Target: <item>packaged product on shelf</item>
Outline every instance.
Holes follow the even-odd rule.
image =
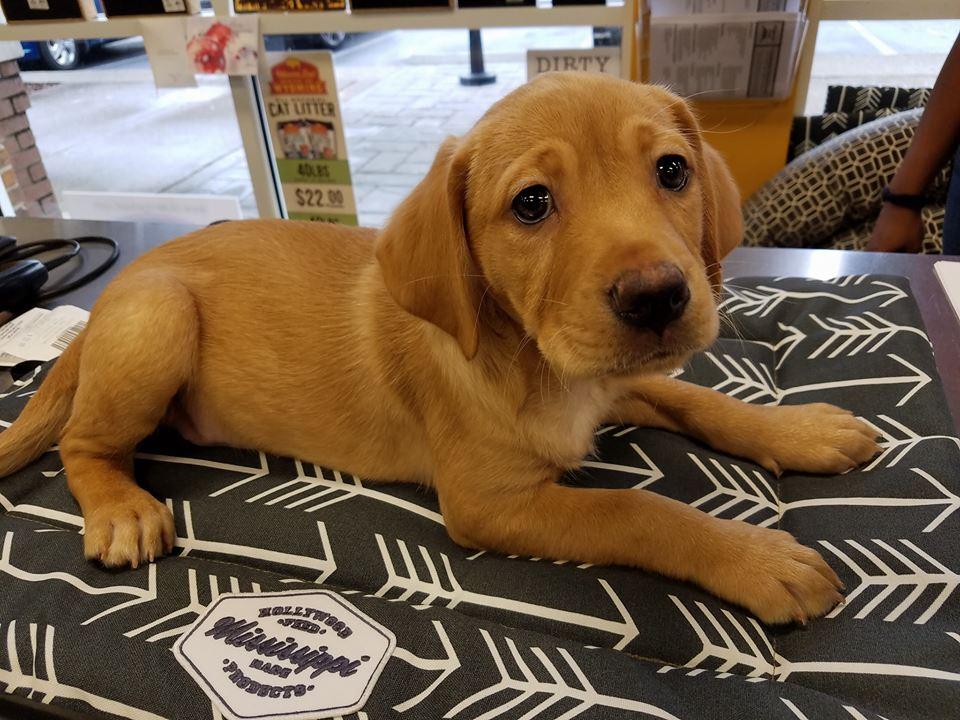
[[[0,0],[0,5],[6,18],[7,22],[49,20],[95,19],[97,15],[97,9],[93,0]]]
[[[237,13],[281,11],[334,11],[346,9],[346,0],[234,0],[234,8]]]
[[[187,14],[196,14],[200,12],[200,0],[101,0],[105,14],[109,17],[141,15]]]

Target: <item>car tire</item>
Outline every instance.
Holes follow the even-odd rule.
[[[81,42],[73,39],[61,39],[38,42],[38,48],[41,61],[49,70],[73,70],[81,64],[84,47]]]

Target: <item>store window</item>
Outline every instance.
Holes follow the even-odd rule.
[[[242,217],[256,217],[258,212],[228,78],[198,75],[198,88],[156,89],[141,37],[98,41],[63,40],[25,43],[21,69],[30,100],[29,121],[61,209],[80,218],[89,193],[213,196],[235,199]],[[496,81],[480,86],[464,85],[460,78],[471,73],[468,30],[416,30],[353,34],[333,33],[265,37],[267,50],[329,49],[333,52],[344,118],[349,157],[361,224],[379,226],[426,172],[443,138],[466,132],[493,103],[527,80],[527,50],[578,49],[620,45],[620,28],[563,26],[483,30],[482,36],[484,65]]]
[[[804,115],[817,115],[823,113],[828,85],[867,86],[890,86],[904,88],[932,87],[947,54],[960,31],[960,20],[901,20],[851,21],[824,21],[820,23]]]
[[[443,138],[465,133],[492,104],[527,80],[527,50],[532,49],[585,49],[600,45],[619,45],[619,29],[584,27],[541,27],[483,30],[481,35],[485,70],[496,78],[491,84],[475,86],[461,84],[461,77],[470,74],[468,30],[421,30],[327,36],[309,35],[267,37],[267,50],[334,48],[334,57],[355,195],[360,225],[380,226],[426,172]]]
[[[141,37],[105,41],[65,40],[23,43],[25,57],[20,61],[22,78],[28,90],[30,124],[46,170],[61,207],[81,216],[88,201],[77,195],[87,193],[124,193],[214,195],[235,199],[242,217],[258,216],[227,77],[198,77],[197,88],[156,89]]]

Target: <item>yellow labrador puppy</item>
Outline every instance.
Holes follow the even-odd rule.
[[[874,433],[849,413],[829,405],[758,408],[665,375],[717,337],[718,260],[741,239],[738,194],[720,157],[702,140],[696,120],[683,100],[665,90],[587,74],[544,75],[498,102],[464,138],[446,140],[428,174],[381,231],[281,221],[238,222],[207,228],[152,251],[121,272],[100,297],[86,330],[65,352],[18,420],[0,436],[0,473],[11,473],[58,441],[70,488],[84,514],[86,555],[112,567],[148,562],[173,548],[174,526],[168,509],[135,483],[131,465],[136,444],[161,424],[172,425],[191,441],[255,448],[349,471],[365,478],[422,483],[436,489],[449,535],[460,545],[526,555],[638,567],[696,583],[773,624],[822,615],[841,599],[838,578],[817,552],[782,532],[709,516],[682,503],[643,490],[565,488],[556,480],[591,451],[598,423],[619,421],[688,433],[720,451],[750,458],[774,472],[786,469],[831,473],[848,470],[877,452]]]

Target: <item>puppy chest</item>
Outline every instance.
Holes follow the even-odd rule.
[[[521,435],[537,454],[563,468],[579,467],[583,458],[593,451],[596,428],[603,420],[607,403],[599,392],[571,392],[551,402],[540,406],[522,416]]]

